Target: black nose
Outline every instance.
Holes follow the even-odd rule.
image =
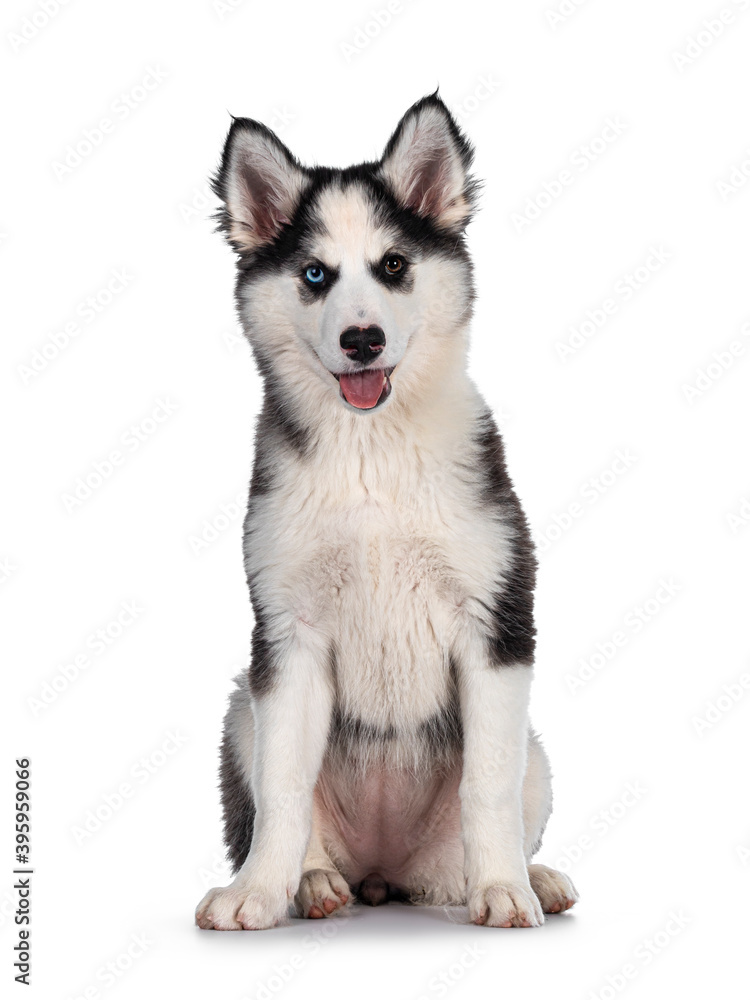
[[[344,331],[340,338],[340,345],[343,352],[352,360],[364,364],[368,364],[374,361],[382,352],[386,343],[385,335],[382,329],[376,325],[365,328],[351,327]]]

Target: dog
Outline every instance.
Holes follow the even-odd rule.
[[[551,811],[550,771],[545,753],[527,718],[535,643],[533,612],[536,560],[526,520],[506,470],[503,445],[492,415],[465,370],[474,290],[464,231],[476,206],[478,187],[470,172],[474,152],[437,92],[415,103],[401,119],[380,160],[342,169],[303,166],[270,129],[252,119],[233,119],[213,185],[222,204],[218,222],[238,258],[236,305],[265,387],[244,531],[244,561],[254,615],[250,669],[237,680],[225,719],[220,768],[225,838],[235,877],[230,886],[210,890],[195,910],[198,926],[220,930],[271,928],[292,915],[320,919],[346,911],[355,902],[465,906],[473,923],[496,927],[533,927],[577,902],[577,893],[567,876],[532,861]]]

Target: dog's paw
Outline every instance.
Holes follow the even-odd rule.
[[[351,899],[351,891],[345,879],[335,870],[312,869],[303,873],[295,900],[296,912],[302,917],[318,918],[327,917],[341,911]]]
[[[537,897],[529,884],[504,882],[490,885],[470,892],[467,900],[470,919],[476,924],[495,927],[535,927],[543,924],[544,917]]]
[[[257,930],[271,928],[287,917],[288,901],[285,894],[280,895],[264,890],[256,889],[252,886],[237,886],[233,884],[227,887],[210,889],[196,908],[195,921],[201,929],[228,930]]]
[[[531,864],[528,869],[531,886],[536,894],[545,913],[557,913],[569,909],[578,901],[579,896],[571,880],[564,874],[541,864]]]

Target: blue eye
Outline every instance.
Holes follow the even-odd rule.
[[[317,266],[310,266],[305,273],[305,278],[310,284],[317,285],[322,283],[325,279],[325,273],[321,267]]]

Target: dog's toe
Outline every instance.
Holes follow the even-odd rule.
[[[351,892],[345,879],[336,870],[313,869],[303,873],[295,900],[296,910],[300,916],[318,919],[332,915],[346,906],[351,898]]]
[[[252,930],[270,928],[283,920],[286,912],[286,898],[268,892],[256,891],[249,887],[238,887],[233,884],[227,887],[210,889],[196,909],[196,924],[203,929],[226,930]]]
[[[536,927],[542,925],[545,920],[537,898],[530,886],[519,883],[496,883],[469,893],[468,903],[470,918],[475,924],[502,928],[519,927]]]
[[[578,894],[571,880],[564,874],[546,866],[538,864],[531,864],[528,869],[531,885],[545,913],[559,913],[571,908],[578,900]]]

